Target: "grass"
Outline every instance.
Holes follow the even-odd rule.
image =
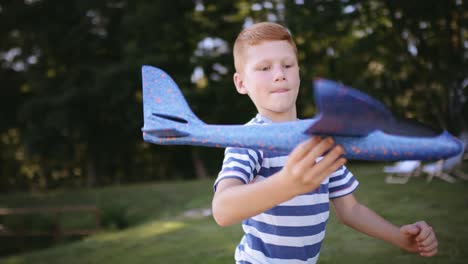
[[[209,207],[212,193],[211,189],[212,181],[192,181],[188,182],[147,184],[76,191],[60,191],[43,194],[13,194],[0,196],[0,206],[18,207],[22,206],[76,204],[95,204],[102,208],[117,208],[116,211],[125,211],[124,216],[130,227],[122,230],[110,226],[100,233],[75,242],[62,244],[55,247],[2,258],[0,263],[150,263],[233,263],[233,254],[235,247],[241,236],[241,229],[239,225],[226,228],[219,228],[210,217],[206,217],[196,213],[190,215],[183,213],[190,209]],[[433,226],[439,238],[439,254],[433,258],[424,258],[404,252],[393,246],[361,234],[340,224],[332,213],[327,229],[327,233],[319,260],[321,264],[334,263],[465,263],[468,258],[466,247],[468,243],[468,182],[449,184],[436,179],[429,183],[423,178],[412,178],[406,185],[393,185],[385,184],[381,165],[377,164],[349,166],[360,182],[360,186],[355,194],[360,201],[394,223],[400,225],[424,219]]]

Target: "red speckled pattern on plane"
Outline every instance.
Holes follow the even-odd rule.
[[[212,147],[239,147],[257,149],[274,152],[288,153],[301,142],[314,135],[332,136],[337,144],[343,145],[346,159],[393,161],[398,160],[436,160],[453,156],[459,154],[463,149],[461,142],[446,131],[439,134],[429,136],[421,129],[421,135],[415,135],[420,131],[412,132],[411,136],[404,133],[413,129],[411,125],[399,123],[382,103],[359,91],[335,82],[323,79],[317,79],[314,84],[316,104],[320,112],[314,118],[288,122],[249,126],[239,125],[212,125],[203,123],[191,110],[177,85],[167,73],[160,69],[150,66],[142,66],[144,125],[142,129],[144,140],[155,144],[172,145],[194,145]]]

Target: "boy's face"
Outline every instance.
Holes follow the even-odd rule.
[[[255,105],[259,113],[274,121],[290,121],[296,119],[296,100],[300,84],[299,69],[295,52],[292,46],[286,41],[265,41],[257,45],[249,46],[245,49],[242,59],[244,63],[241,72],[234,73],[234,82],[239,93],[244,94],[248,94]]]

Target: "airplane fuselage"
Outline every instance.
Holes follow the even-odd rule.
[[[180,124],[175,127],[177,134],[171,129],[157,135],[153,133],[144,133],[144,139],[155,144],[172,145],[191,145],[224,148],[231,147],[249,148],[281,153],[289,153],[300,143],[312,136],[304,133],[316,119],[305,119],[300,121],[258,125],[196,125]],[[345,157],[349,159],[372,160],[405,160],[412,159],[437,160],[457,153],[460,147],[450,134],[445,132],[435,137],[429,137],[425,138],[404,136],[390,135],[378,130],[363,136],[322,135],[332,137],[336,143],[342,145],[345,150]]]

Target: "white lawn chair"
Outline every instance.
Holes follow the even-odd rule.
[[[422,171],[428,175],[428,183],[435,177],[439,178],[446,181],[450,183],[456,182],[456,178],[454,176],[468,181],[468,175],[461,170],[460,166],[465,158],[466,154],[465,152],[467,148],[468,140],[468,133],[464,132],[459,137],[462,143],[463,148],[460,154],[449,158],[445,160],[440,160],[436,162],[425,165],[422,167]]]
[[[468,180],[468,176],[464,173],[457,167],[462,163],[464,152],[463,154],[463,150],[459,155],[449,158],[445,160],[440,160],[436,162],[428,164],[423,166],[422,171],[428,175],[428,182],[432,180],[435,177],[439,178],[448,182],[452,183],[456,182],[456,178],[451,175],[454,175],[463,179]]]
[[[384,166],[383,170],[385,174],[389,174],[385,179],[385,183],[398,184],[406,184],[411,176],[419,176],[421,171],[421,162],[417,160],[407,160],[405,161],[397,161],[394,165],[390,166]]]
[[[448,174],[446,170],[444,170],[444,165],[445,161],[443,160],[439,160],[439,161],[427,164],[422,167],[422,172],[428,175],[427,182],[433,181],[431,180],[435,177],[436,177],[450,183],[452,183],[457,182],[455,178],[449,174]]]
[[[468,148],[467,150],[468,142],[468,131],[465,131],[460,134],[459,138],[462,142],[464,149],[463,160],[468,160]]]

